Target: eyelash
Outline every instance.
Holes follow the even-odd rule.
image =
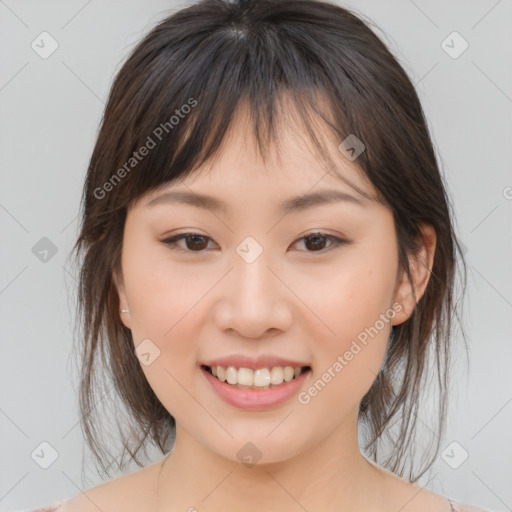
[[[337,237],[333,235],[315,231],[306,234],[297,240],[294,244],[299,241],[309,239],[315,237],[321,237],[328,240],[332,243],[329,247],[316,251],[304,251],[311,253],[324,253],[329,250],[342,245],[346,245],[350,243],[349,241]],[[173,250],[191,253],[200,253],[205,252],[205,250],[193,251],[194,250],[183,249],[177,246],[177,242],[182,239],[185,239],[189,237],[198,237],[210,240],[212,239],[209,237],[198,233],[190,232],[174,235],[173,237],[161,240],[162,243],[169,246]]]

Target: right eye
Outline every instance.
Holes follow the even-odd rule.
[[[203,252],[206,247],[208,240],[212,240],[208,237],[197,233],[182,233],[166,239],[160,241],[171,247],[171,249],[180,251],[189,252]],[[178,246],[178,241],[185,240],[185,248]]]

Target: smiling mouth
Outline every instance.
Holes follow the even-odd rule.
[[[291,381],[306,373],[311,371],[311,366],[297,367],[284,367],[262,368],[255,370],[247,368],[238,368],[231,366],[230,367],[201,365],[201,368],[220,381],[233,387],[238,389],[255,390],[266,390],[278,387]]]

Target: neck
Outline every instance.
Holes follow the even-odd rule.
[[[318,444],[313,444],[307,449],[284,461],[265,464],[256,464],[250,467],[222,456],[199,443],[186,431],[178,426],[174,448],[162,465],[157,487],[158,508],[164,510],[234,510],[241,512],[260,510],[267,512],[290,510],[354,511],[367,509],[380,510],[383,487],[383,471],[360,454],[357,436],[357,415],[354,415]]]

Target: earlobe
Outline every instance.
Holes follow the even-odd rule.
[[[413,282],[411,282],[404,269],[401,269],[398,281],[395,290],[394,302],[401,304],[402,308],[400,312],[396,314],[391,325],[398,325],[406,321],[412,314],[417,304],[425,292],[427,286],[430,278],[435,278],[432,272],[436,243],[436,234],[434,228],[428,224],[424,224],[420,226],[421,232],[420,246],[415,253],[409,255],[409,265],[411,277]]]
[[[113,282],[119,298],[119,312],[121,320],[127,328],[131,329],[131,324],[127,298],[124,285],[124,281],[121,274],[121,277],[116,269],[112,275]]]

